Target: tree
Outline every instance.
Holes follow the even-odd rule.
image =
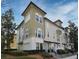
[[[69,21],[68,24],[69,22],[69,26],[68,26],[70,30],[69,34],[70,42],[71,43],[73,44],[73,48],[71,49],[75,49],[73,50],[78,51],[78,28],[73,22]]]
[[[5,13],[2,13],[1,20],[1,47],[3,51],[5,46],[8,48],[6,49],[10,49],[10,43],[14,42],[13,41],[15,30],[16,24],[14,22],[14,18],[12,9],[7,10]]]

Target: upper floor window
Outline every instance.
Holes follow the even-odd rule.
[[[57,37],[59,38],[62,33],[62,31],[60,30],[56,30]]]
[[[29,14],[26,16],[25,16],[24,20],[25,18],[25,23],[27,23],[30,19],[30,14]]]
[[[26,29],[24,33],[25,33],[24,36],[25,34],[25,39],[29,37],[28,29]]]
[[[29,36],[29,31],[30,30],[26,29],[26,38],[30,37]]]
[[[37,29],[36,32],[36,37],[41,38],[43,37],[43,34],[41,30]]]
[[[37,15],[36,16],[36,20],[37,22],[42,23],[42,17],[41,17]]]
[[[60,42],[62,31],[58,29],[56,30],[57,40],[59,42]]]

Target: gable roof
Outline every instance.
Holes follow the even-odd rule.
[[[27,7],[22,14],[23,15],[31,4],[32,4],[39,9],[43,12],[43,13],[48,14],[40,8],[31,1]]]
[[[31,4],[32,4],[39,9],[46,14],[48,14],[40,8],[31,1],[27,7],[22,14],[22,16]],[[64,29],[64,28],[59,26],[54,23],[57,21],[53,22],[47,18],[45,17],[43,18],[46,20],[47,20],[56,26],[62,29]],[[24,19],[17,27],[16,29],[17,29],[24,23]],[[57,20],[58,21],[62,22],[63,21]]]
[[[17,27],[16,29],[17,29],[24,23],[24,19]]]
[[[58,19],[59,20],[57,20],[53,23],[59,22],[64,23],[62,21]]]
[[[64,28],[60,26],[59,26],[52,21],[45,17],[43,18],[53,24],[59,28],[64,30]]]

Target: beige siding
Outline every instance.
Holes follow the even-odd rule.
[[[30,6],[28,11],[25,16],[27,16],[30,12],[30,19],[24,26],[24,27],[29,29],[29,33],[30,37],[35,37],[35,31],[37,28],[41,28],[44,34],[44,20],[42,18],[42,23],[38,23],[36,20],[35,15],[35,13],[37,13],[43,17],[44,15],[40,10],[33,6]]]

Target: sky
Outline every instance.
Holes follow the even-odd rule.
[[[77,26],[78,24],[78,13],[77,15],[78,11],[78,1],[76,0],[2,0],[1,3],[2,3],[1,6],[1,11],[2,13],[9,9],[9,8],[13,8],[12,9],[14,13],[15,21],[17,25],[19,25],[23,19],[24,19],[22,15],[21,15],[30,2],[30,1],[34,2],[37,6],[44,10],[47,14],[44,16],[46,17],[53,21],[53,22],[57,20],[58,19],[59,19],[64,23],[62,24],[64,28],[65,27],[68,26],[68,21],[70,20],[76,24]]]

